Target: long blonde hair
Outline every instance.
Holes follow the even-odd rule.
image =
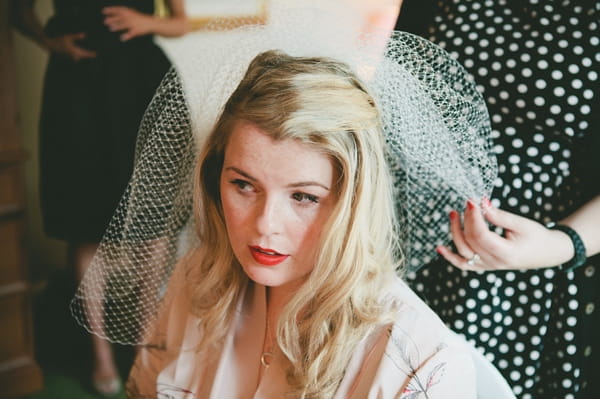
[[[202,321],[203,339],[200,350],[221,342],[231,322],[235,307],[248,280],[234,256],[228,241],[219,195],[219,181],[226,147],[234,122],[242,120],[253,123],[276,140],[296,140],[330,156],[339,177],[337,184],[338,201],[322,234],[316,265],[304,285],[298,290],[284,309],[278,322],[277,341],[289,361],[288,380],[294,397],[313,398],[330,398],[335,394],[355,346],[377,327],[389,322],[389,315],[381,302],[381,289],[393,275],[397,265],[393,256],[398,255],[391,186],[383,149],[384,143],[379,112],[374,100],[360,81],[346,65],[331,59],[292,57],[278,51],[268,51],[257,56],[250,65],[243,79],[228,101],[214,130],[208,139],[196,170],[194,197],[196,224],[201,245],[200,264],[189,265],[193,288],[192,310]]]

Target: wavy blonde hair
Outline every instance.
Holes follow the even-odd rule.
[[[194,196],[196,224],[200,242],[200,264],[189,265],[192,282],[192,310],[202,321],[203,338],[199,350],[221,343],[231,322],[236,305],[248,280],[234,256],[227,237],[219,193],[219,180],[223,164],[225,149],[234,124],[241,120],[253,123],[276,140],[296,140],[331,157],[339,177],[336,187],[339,199],[322,233],[316,265],[304,285],[298,290],[284,309],[278,322],[276,335],[278,343],[289,362],[287,373],[292,397],[313,398],[331,398],[336,391],[356,345],[378,327],[391,322],[389,311],[381,302],[381,290],[397,268],[394,256],[398,254],[391,184],[384,154],[384,142],[379,112],[374,100],[357,77],[345,64],[326,58],[292,57],[278,51],[268,51],[257,56],[250,65],[243,79],[226,104],[224,110],[201,155],[196,172]]]

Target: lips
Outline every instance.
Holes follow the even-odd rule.
[[[262,248],[258,246],[249,246],[250,251],[254,259],[259,263],[265,266],[274,266],[279,264],[285,260],[290,256],[288,255],[281,254],[271,249]]]

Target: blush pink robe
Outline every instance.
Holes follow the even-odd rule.
[[[136,359],[127,384],[127,391],[130,398],[241,399],[283,399],[288,388],[280,357],[276,356],[259,380],[260,361],[265,331],[266,305],[264,286],[250,282],[238,306],[238,312],[222,347],[209,353],[199,353],[193,349],[199,338],[198,319],[189,312],[190,300],[183,273],[176,270],[169,287],[171,301],[163,310],[154,330],[151,342],[156,344],[143,348]],[[441,398],[447,399],[456,398],[467,399],[476,397],[475,369],[465,343],[446,328],[440,319],[399,279],[393,283],[386,297],[400,304],[395,323],[365,338],[355,350],[334,399]]]

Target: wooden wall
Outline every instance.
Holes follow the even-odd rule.
[[[0,69],[0,398],[16,398],[40,389],[42,385],[42,374],[34,359],[33,344],[32,307],[24,237],[25,215],[24,180],[23,169],[27,157],[23,149],[18,124],[12,35],[8,19],[8,2],[0,1]]]

